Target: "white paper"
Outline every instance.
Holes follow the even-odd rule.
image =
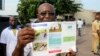
[[[56,55],[60,53],[64,53],[67,52],[65,53],[69,52],[69,49],[73,49],[71,50],[76,51],[76,22],[74,21],[70,22],[48,22],[36,23],[32,23],[32,25],[31,25],[34,30],[36,31],[36,35],[35,40],[33,43],[33,52],[35,56],[58,56]]]

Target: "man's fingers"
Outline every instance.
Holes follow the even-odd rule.
[[[28,30],[29,31],[34,30],[32,28],[26,27],[22,29],[23,31]]]
[[[71,48],[70,51],[68,54],[68,56],[76,56],[76,54]]]
[[[32,35],[24,35],[26,36],[22,36],[22,40],[30,39],[28,40],[33,39],[34,39],[34,36]]]
[[[29,35],[33,35],[34,36],[35,35],[35,31],[31,28],[24,28],[20,30],[18,34],[20,36]]]
[[[29,43],[33,41],[33,39],[29,39],[31,40],[23,40],[24,44],[25,44]]]

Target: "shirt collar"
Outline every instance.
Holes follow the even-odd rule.
[[[11,25],[10,27],[9,25],[8,29],[12,29]],[[17,29],[19,29],[18,25],[16,28]]]

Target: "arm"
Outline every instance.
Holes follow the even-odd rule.
[[[99,31],[100,27],[99,24],[94,21],[93,23],[92,21],[92,33],[97,33],[100,38],[100,29]]]
[[[13,53],[12,56],[24,56],[24,47],[22,47],[17,44]]]
[[[100,38],[100,30],[97,30],[97,33]]]
[[[99,37],[100,37],[100,24],[98,22],[96,25],[96,30]]]
[[[6,44],[0,43],[0,55],[2,56],[6,56]]]
[[[6,56],[6,45],[7,41],[6,43],[7,40],[5,33],[6,34],[5,30],[4,29],[1,33],[0,40],[0,52],[1,56]]]
[[[18,41],[15,49],[13,53],[12,52],[12,56],[24,56],[24,48],[28,42],[29,43],[32,42],[34,39],[35,33],[34,35],[34,30],[28,27],[26,27],[22,29],[18,32]]]

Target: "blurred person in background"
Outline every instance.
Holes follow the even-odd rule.
[[[10,25],[1,32],[0,41],[1,45],[3,45],[3,47],[6,51],[5,54],[6,52],[6,56],[12,56],[12,53],[16,45],[17,41],[17,34],[19,27],[17,25],[17,20],[14,16],[10,16],[9,19],[9,23]]]
[[[83,22],[81,19],[78,19],[76,22],[77,24],[78,36],[82,36],[82,32]]]
[[[95,17],[95,19],[92,23],[92,37],[93,35],[92,40],[92,52],[97,55],[99,54],[98,51],[99,44],[100,40],[100,12],[98,12]]]

